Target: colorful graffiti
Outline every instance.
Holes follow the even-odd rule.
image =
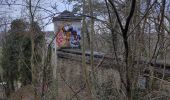
[[[65,47],[79,48],[80,46],[80,42],[81,38],[80,29],[79,29],[74,26],[70,24],[64,24],[66,25],[61,25],[61,27],[60,27],[58,32],[56,33],[57,35],[57,40],[56,38],[57,46],[58,48]]]

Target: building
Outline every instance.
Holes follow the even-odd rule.
[[[56,35],[56,41],[55,41],[57,48],[68,47],[68,48],[72,47],[71,48],[77,47],[76,48],[80,47],[81,33],[81,22],[82,18],[80,16],[76,16],[76,15],[69,11],[66,10],[64,11],[59,15],[58,16],[53,18],[54,28],[54,32]]]

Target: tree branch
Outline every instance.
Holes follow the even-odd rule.
[[[122,24],[118,13],[116,8],[114,4],[111,0],[108,0],[114,10],[114,11],[116,15],[116,17],[117,19],[122,32],[123,32],[124,29]]]

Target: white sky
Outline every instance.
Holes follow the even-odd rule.
[[[71,12],[72,6],[67,4],[66,4],[62,2],[64,0],[41,0],[41,5],[42,7],[51,11],[54,13],[59,12],[61,12],[65,10],[70,10]],[[8,17],[8,16],[12,18],[7,20],[9,20],[9,22],[13,20],[19,18],[17,19],[21,18],[21,13],[24,14],[20,11],[22,10],[20,9],[24,7],[17,5],[14,6],[14,5],[7,6],[9,5],[4,5],[0,7],[0,17],[5,16],[3,17]],[[53,25],[52,23],[48,25],[43,29],[46,31],[52,31],[54,30]],[[40,12],[41,17],[44,18],[49,15],[43,11],[44,12]],[[54,10],[54,8],[53,10],[51,6],[53,5],[56,4],[57,6],[57,11]],[[16,1],[15,4],[22,4],[22,0],[14,0]],[[41,21],[44,23],[44,24],[48,22],[48,21],[49,20],[45,19]],[[15,1],[13,0],[8,0],[11,1]],[[5,10],[6,14],[4,12]],[[34,0],[36,1],[38,0]]]
[[[50,0],[53,2],[51,3],[56,2],[57,2],[58,7],[57,8],[59,12],[61,12],[65,10],[67,10],[71,11],[72,10],[72,6],[67,4],[62,3],[61,0]],[[49,24],[45,29],[47,31],[53,31],[54,29],[53,24]]]

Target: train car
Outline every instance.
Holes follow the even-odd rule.
[[[59,15],[58,16],[53,18],[54,27],[54,31],[56,35],[56,40],[55,42],[57,49],[64,48],[79,48],[81,47],[80,43],[81,39],[81,18],[80,16],[76,16],[71,12],[66,10],[64,11]]]

